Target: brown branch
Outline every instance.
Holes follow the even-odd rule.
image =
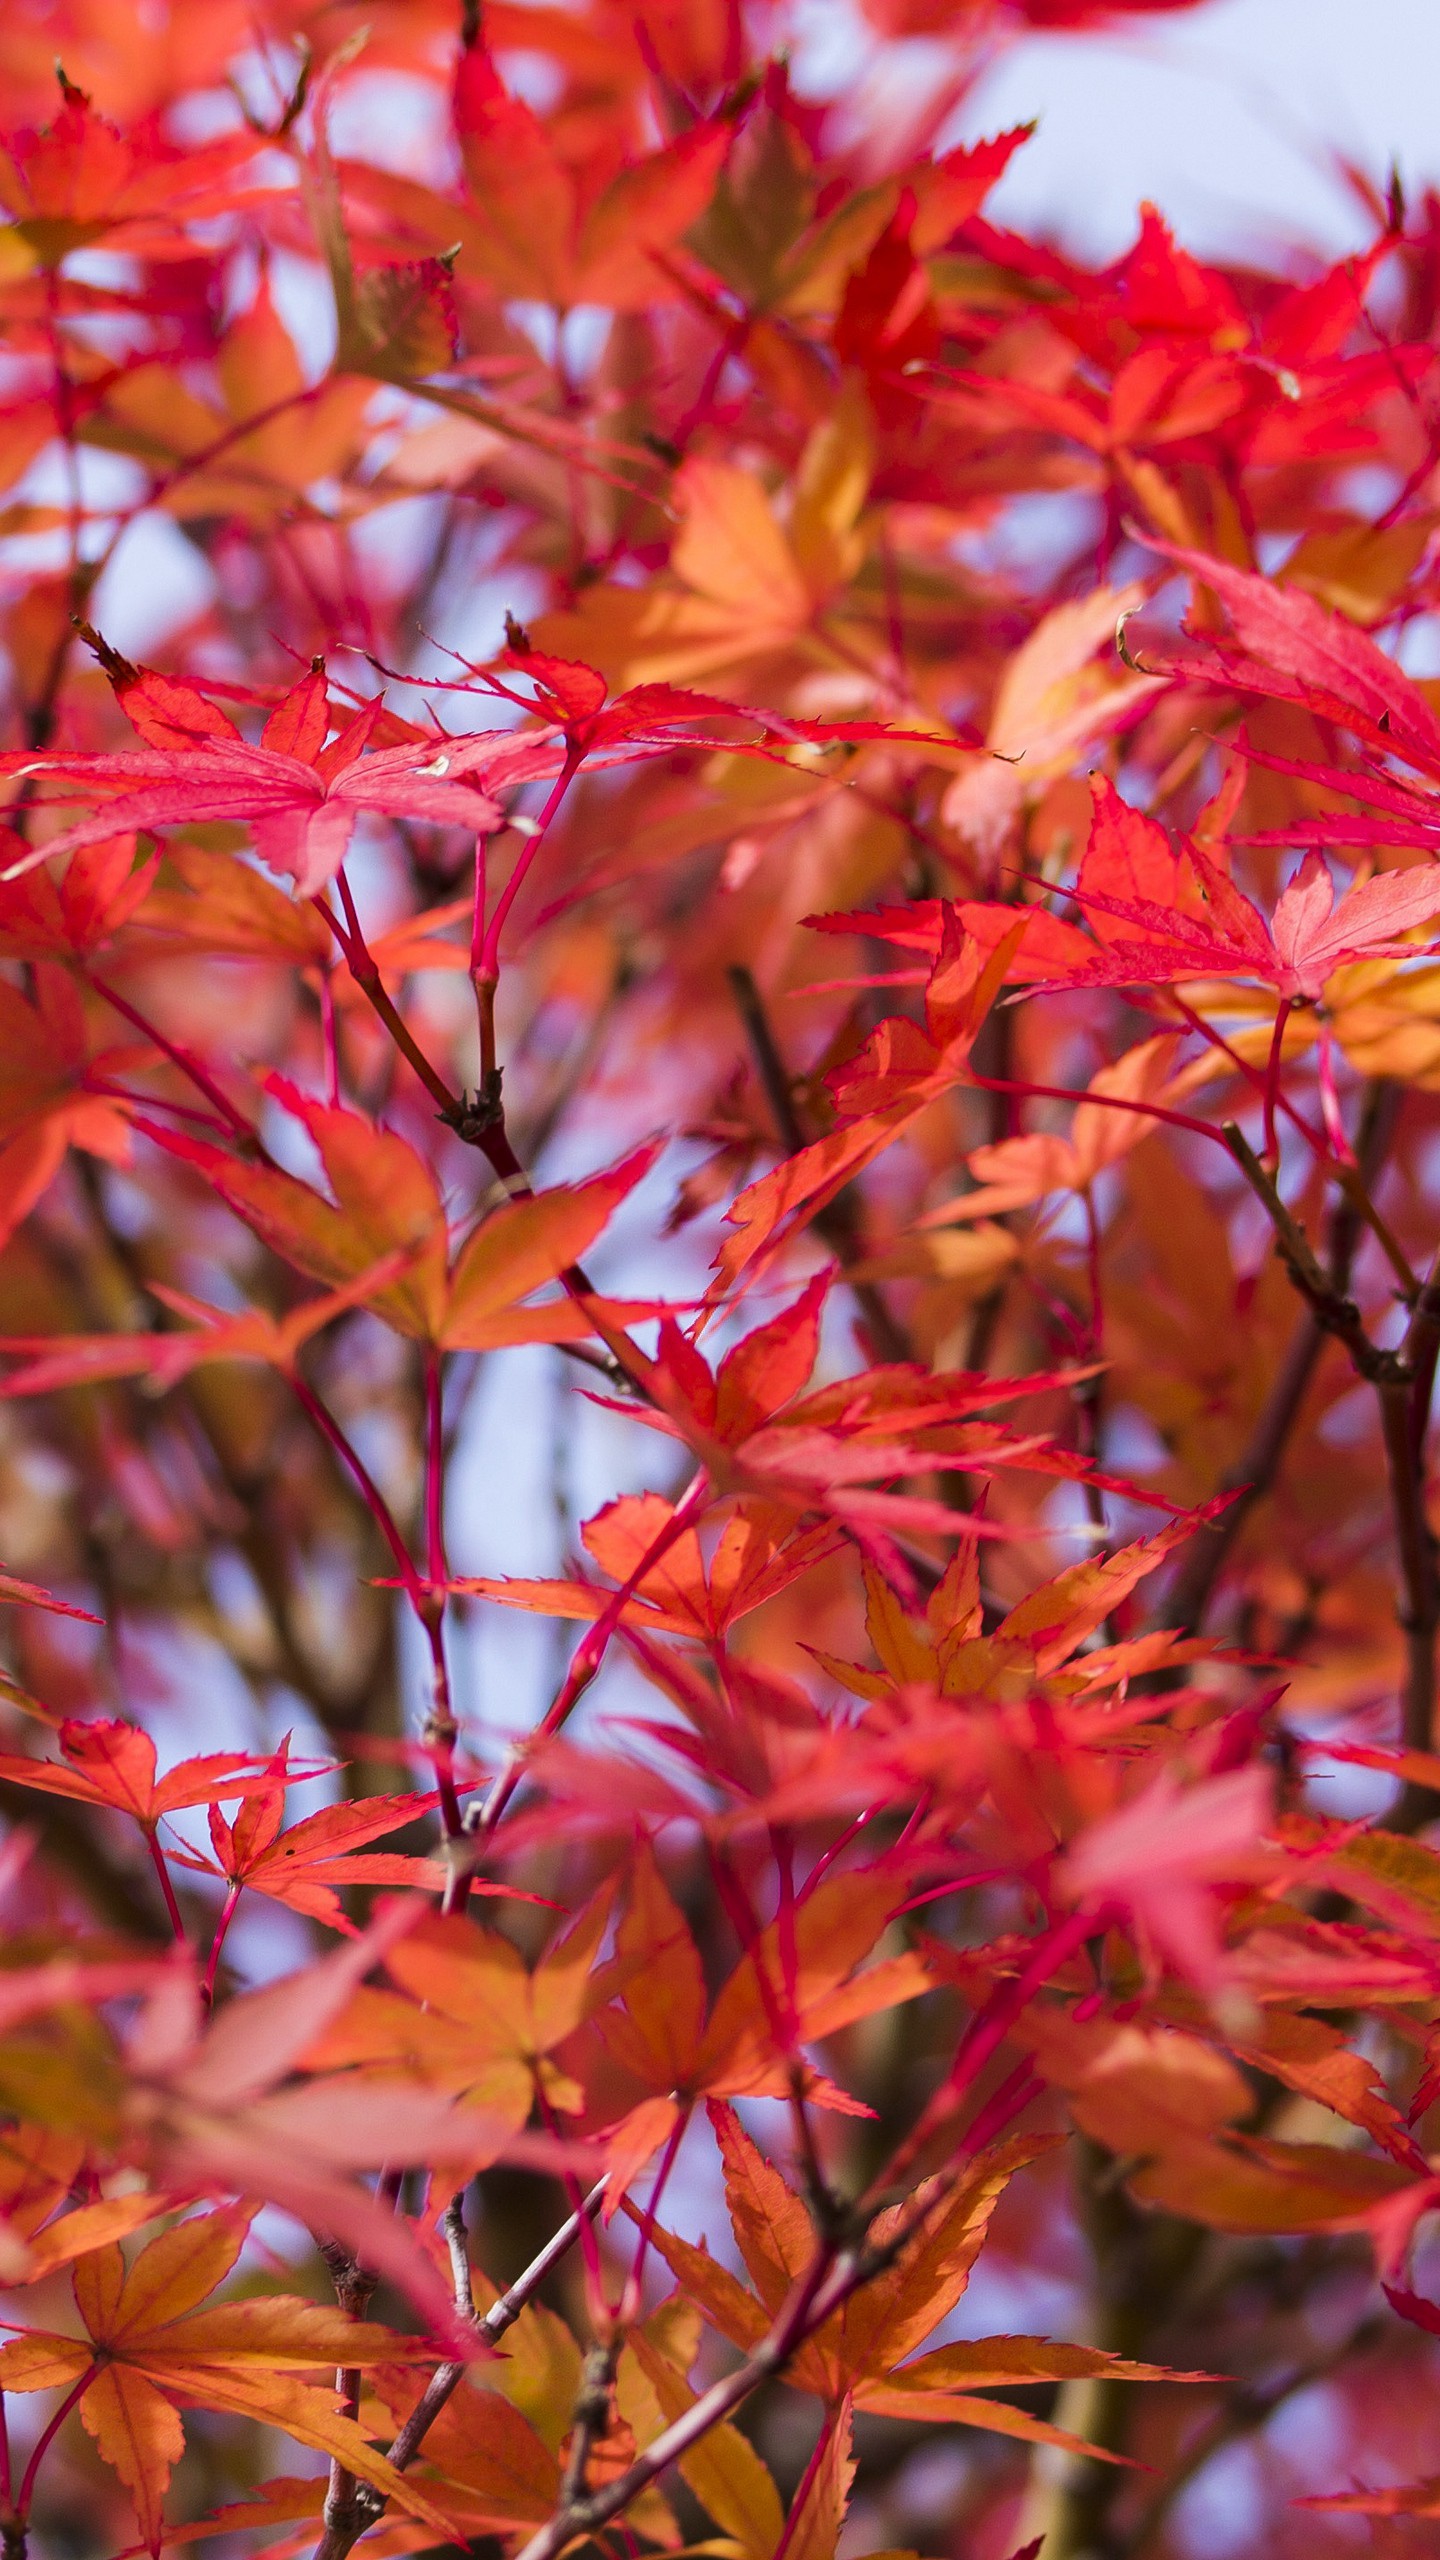
[[[1411,1406],[1412,1443],[1417,1457],[1423,1447],[1428,1426],[1440,1348],[1440,1251],[1418,1293],[1403,1349],[1412,1373]]]
[[[1407,1747],[1428,1751],[1434,1743],[1437,1626],[1440,1622],[1440,1562],[1426,1507],[1427,1442],[1440,1342],[1440,1256],[1438,1252],[1413,1308],[1401,1355],[1409,1373],[1407,1387],[1386,1410],[1386,1442],[1405,1588],[1401,1619],[1407,1655],[1403,1729]],[[1413,1830],[1433,1817],[1435,1792],[1407,1781],[1390,1818],[1389,1828]]]
[[[883,2245],[841,2244],[837,2237],[821,2238],[811,2261],[791,2289],[768,2332],[739,2366],[714,2384],[652,2442],[620,2476],[584,2497],[563,2500],[555,2515],[521,2550],[516,2560],[555,2560],[572,2540],[591,2538],[765,2382],[780,2376],[804,2344],[860,2289],[893,2264],[935,2208],[934,2187],[898,2223]]]
[[[1076,2137],[1077,2209],[1092,2254],[1094,2313],[1091,2341],[1113,2355],[1149,2361],[1155,2324],[1170,2313],[1211,2234],[1168,2213],[1150,2214],[1135,2205],[1119,2183],[1114,2160],[1092,2137]],[[1043,2534],[1045,2560],[1117,2560],[1110,2519],[1126,2473],[1094,2454],[1066,2453],[1053,2464],[1047,2448],[1036,2462],[1018,2529],[1019,2538]],[[1102,2452],[1125,2453],[1133,2405],[1129,2388],[1111,2372],[1065,2382],[1054,2407],[1055,2422]]]
[[[550,2273],[569,2251],[585,2222],[595,2219],[603,2201],[607,2182],[602,2178],[509,2289],[475,2325],[493,2345],[508,2331]],[[430,2428],[454,2394],[468,2368],[463,2361],[449,2361],[436,2368],[415,2407],[387,2451],[393,2469],[404,2472],[418,2457]],[[369,2484],[357,2483],[347,2515],[332,2522],[327,2499],[324,2531],[313,2560],[346,2560],[356,2540],[384,2514],[388,2501]],[[446,2209],[442,2224],[450,2256],[456,2305],[463,2318],[473,2318],[474,2305],[463,2215],[463,2195],[456,2195]]]
[[[1215,1585],[1250,1513],[1272,1490],[1294,1427],[1324,1348],[1326,1333],[1312,1312],[1307,1311],[1293,1334],[1266,1403],[1238,1461],[1222,1475],[1217,1491],[1234,1495],[1226,1511],[1196,1533],[1163,1607],[1163,1622],[1189,1634],[1199,1629]]]
[[[850,1185],[816,1214],[812,1222],[815,1231],[834,1251],[880,1359],[906,1363],[914,1359],[914,1348],[875,1283],[852,1277],[848,1267],[861,1257],[854,1187]],[[810,1143],[796,1107],[791,1079],[781,1056],[758,988],[750,969],[736,963],[726,971],[752,1051],[755,1065],[786,1157],[797,1155]]]
[[[317,2245],[331,2270],[338,2306],[348,2317],[361,2320],[379,2279],[336,2243],[322,2238]],[[352,2542],[365,2525],[359,2506],[360,2481],[337,2457],[332,2455],[322,2517],[327,2535],[349,2533]],[[362,2382],[360,2368],[340,2367],[336,2372],[335,2389],[341,2412],[353,2422],[358,2422]]]
[[[1382,2314],[1370,2313],[1337,2345],[1294,2367],[1269,2385],[1242,2385],[1232,2392],[1188,2447],[1153,2494],[1125,2539],[1125,2551],[1138,2559],[1170,2513],[1183,2490],[1221,2452],[1231,2444],[1263,2427],[1288,2400],[1331,2374],[1354,2353],[1363,2351],[1387,2332],[1389,2325]]]
[[[1402,1588],[1397,1614],[1405,1640],[1406,1668],[1402,1700],[1402,1739],[1406,1749],[1428,1753],[1433,1746],[1436,1689],[1435,1648],[1440,1619],[1440,1572],[1437,1568],[1437,1545],[1426,1514],[1424,1440],[1417,1446],[1413,1423],[1415,1379],[1403,1352],[1395,1360],[1394,1371],[1377,1382]],[[1394,1816],[1408,1828],[1431,1817],[1436,1790],[1406,1784]]]
[[[610,2425],[615,2378],[622,2338],[618,2330],[608,2339],[591,2345],[584,2357],[580,2382],[574,2405],[560,2494],[562,2509],[579,2507],[585,2503],[592,2456],[603,2442]]]
[[[454,1093],[415,1040],[387,989],[367,944],[343,872],[336,877],[346,916],[343,926],[323,896],[312,901],[340,946],[356,983],[437,1108],[437,1116],[466,1144],[479,1148],[512,1197],[531,1196],[534,1187],[506,1132],[501,1068],[490,1066],[473,1101],[464,1092]],[[648,1398],[645,1365],[624,1331],[604,1318],[596,1289],[579,1263],[569,1266],[558,1275],[568,1294],[584,1309],[609,1354],[612,1379]]]
[[[1217,1490],[1235,1496],[1217,1521],[1198,1532],[1164,1603],[1164,1622],[1187,1632],[1198,1630],[1216,1583],[1252,1510],[1273,1488],[1323,1350],[1327,1334],[1312,1307],[1307,1309],[1292,1337],[1264,1408],[1238,1461],[1222,1477]],[[1392,1137],[1399,1110],[1400,1088],[1391,1080],[1375,1080],[1368,1089],[1356,1140],[1357,1184],[1363,1195],[1377,1176]],[[1331,1220],[1325,1272],[1330,1287],[1342,1299],[1347,1293],[1364,1217],[1354,1190],[1348,1188],[1337,1198]],[[1434,1333],[1436,1351],[1440,1353],[1440,1323]]]
[[[1236,1123],[1224,1123],[1222,1134],[1227,1147],[1272,1222],[1278,1251],[1293,1284],[1306,1300],[1318,1325],[1343,1343],[1358,1374],[1374,1384],[1393,1355],[1382,1351],[1368,1336],[1359,1307],[1321,1265],[1303,1229],[1281,1197],[1272,1178]]]
[[[1405,1638],[1406,1670],[1402,1696],[1402,1735],[1406,1748],[1428,1752],[1433,1743],[1436,1695],[1435,1647],[1440,1623],[1440,1554],[1425,1511],[1425,1447],[1429,1402],[1440,1345],[1440,1297],[1433,1274],[1418,1295],[1404,1342],[1398,1351],[1376,1345],[1367,1332],[1357,1306],[1322,1268],[1302,1230],[1237,1126],[1231,1122],[1224,1129],[1225,1142],[1272,1220],[1278,1249],[1293,1282],[1306,1299],[1317,1326],[1343,1342],[1356,1372],[1373,1386],[1379,1403],[1401,1584],[1397,1615]],[[1407,1783],[1389,1826],[1412,1830],[1430,1817],[1437,1791]]]

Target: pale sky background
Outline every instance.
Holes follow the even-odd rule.
[[[1337,154],[1359,161],[1381,184],[1394,157],[1413,202],[1427,179],[1440,180],[1440,7],[1435,0],[1212,0],[1212,5],[1171,20],[1139,21],[1131,35],[1029,38],[987,79],[962,119],[967,136],[1039,115],[1040,127],[991,200],[997,217],[1019,226],[1051,222],[1090,253],[1115,254],[1131,236],[1135,206],[1148,195],[1161,205],[1190,246],[1214,252],[1255,244],[1257,234],[1344,251],[1366,236],[1363,216],[1333,165]]]
[[[1147,196],[1160,203],[1191,247],[1215,252],[1278,237],[1342,252],[1363,237],[1363,220],[1332,165],[1336,152],[1361,161],[1381,180],[1396,155],[1413,198],[1427,175],[1440,179],[1440,0],[1212,0],[1212,5],[1172,18],[1138,19],[1125,32],[1029,36],[982,82],[946,137],[968,140],[1038,116],[1041,127],[990,200],[996,217],[1018,227],[1053,226],[1078,248],[1103,257],[1120,251],[1133,233],[1135,208]],[[851,0],[809,0],[803,54],[819,68],[851,76],[866,45]],[[921,47],[900,48],[918,63]]]

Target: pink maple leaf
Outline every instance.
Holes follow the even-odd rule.
[[[1249,1765],[1182,1790],[1168,1772],[1135,1799],[1081,1834],[1063,1859],[1056,1879],[1067,1898],[1082,1907],[1124,1909],[1180,1972],[1213,1998],[1229,1979],[1211,1886],[1264,1874],[1274,1860],[1263,1839],[1270,1818],[1271,1780],[1264,1768]]]
[[[1440,912],[1440,865],[1386,872],[1349,889],[1336,908],[1332,875],[1321,853],[1311,850],[1277,901],[1270,932],[1279,965],[1273,976],[1283,997],[1318,999],[1330,974],[1343,963],[1354,959],[1401,955],[1412,947],[1398,937]]]
[[[492,794],[554,768],[555,754],[549,733],[490,732],[422,738],[373,753],[365,752],[383,706],[368,703],[327,747],[328,715],[323,674],[305,677],[271,714],[258,744],[250,744],[217,712],[206,731],[108,755],[19,757],[0,759],[0,771],[16,781],[39,776],[55,781],[63,798],[100,797],[101,806],[0,874],[8,880],[38,863],[121,831],[231,820],[250,822],[257,850],[270,868],[293,875],[299,895],[314,895],[339,869],[360,811],[490,833],[506,821]]]
[[[1323,854],[1312,848],[1278,899],[1271,923],[1198,844],[1173,847],[1155,821],[1123,801],[1108,782],[1095,778],[1096,818],[1073,894],[1102,939],[1089,957],[1066,955],[1060,967],[1043,973],[1045,987],[1169,985],[1200,978],[1240,978],[1272,985],[1284,1004],[1319,998],[1330,974],[1346,960],[1403,955],[1414,947],[1402,937],[1440,912],[1440,864],[1386,872],[1349,889],[1336,905],[1334,884]]]

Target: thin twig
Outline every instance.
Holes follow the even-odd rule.
[[[343,926],[323,897],[313,901],[341,949],[357,985],[437,1107],[437,1116],[466,1144],[479,1148],[512,1198],[532,1196],[533,1184],[507,1135],[501,1070],[496,1066],[473,1101],[463,1092],[455,1094],[419,1046],[386,988],[368,945],[342,870],[336,877],[346,916]],[[609,1352],[615,1379],[647,1398],[647,1366],[623,1329],[610,1322],[592,1282],[580,1264],[569,1265],[558,1275],[569,1296],[582,1308]]]
[[[557,1694],[537,1726],[512,1753],[496,1777],[485,1799],[466,1816],[464,1844],[447,1844],[447,1853],[466,1875],[474,1874],[485,1856],[488,1843],[522,1779],[526,1762],[537,1743],[549,1740],[558,1732],[599,1670],[610,1643],[641,1583],[700,1516],[712,1492],[708,1475],[703,1468],[696,1473],[671,1514],[637,1560],[625,1582],[607,1597],[603,1610],[577,1644]]]

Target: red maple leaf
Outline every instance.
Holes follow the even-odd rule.
[[[1403,937],[1440,912],[1440,866],[1388,872],[1349,888],[1336,907],[1333,877],[1322,854],[1312,849],[1278,898],[1271,923],[1195,843],[1170,852],[1156,824],[1126,805],[1108,782],[1095,776],[1096,819],[1074,896],[1086,911],[1119,928],[1104,932],[1104,948],[1086,962],[1066,966],[1043,980],[1051,988],[1175,983],[1191,979],[1236,977],[1269,983],[1285,1003],[1318,1000],[1331,973],[1348,960],[1405,954],[1415,947]],[[1158,890],[1157,864],[1171,876],[1167,903],[1137,892],[1136,883]]]
[[[95,110],[89,98],[60,72],[61,107],[49,126],[12,131],[0,153],[0,207],[40,266],[58,267],[69,254],[101,241],[116,251],[153,258],[194,254],[183,224],[227,210],[237,200],[236,173],[260,149],[260,136],[242,127],[197,148],[179,149],[152,123],[126,134]]]
[[[351,1853],[432,1811],[437,1799],[433,1793],[370,1797],[325,1808],[285,1826],[286,1796],[298,1773],[290,1764],[288,1738],[246,1792],[247,1800],[232,1818],[225,1817],[213,1795],[209,1802],[209,1828],[214,1858],[183,1848],[171,1852],[175,1865],[227,1880],[226,1919],[245,1888],[351,1935],[357,1934],[337,1897],[336,1885],[442,1886],[447,1873],[441,1861],[392,1853],[357,1856]]]
[[[40,1760],[13,1753],[0,1755],[0,1777],[11,1784],[124,1813],[150,1832],[171,1812],[221,1799],[263,1794],[274,1785],[269,1766],[252,1752],[228,1751],[189,1757],[159,1774],[155,1743],[141,1727],[115,1719],[66,1719],[58,1729],[62,1760]],[[308,1766],[291,1774],[310,1776]]]
[[[413,744],[365,752],[383,709],[377,700],[355,714],[327,747],[331,722],[324,675],[317,670],[302,680],[267,719],[258,744],[249,744],[214,705],[188,688],[169,688],[193,725],[185,730],[177,716],[169,743],[93,756],[12,754],[0,760],[0,773],[18,782],[44,779],[55,784],[60,799],[101,799],[102,807],[12,863],[0,877],[14,879],[40,862],[126,831],[233,819],[251,822],[257,849],[270,868],[293,875],[299,895],[314,895],[339,869],[360,811],[488,832],[505,823],[492,791],[515,786],[555,763],[540,740],[494,732],[417,739]],[[128,710],[142,708],[133,687],[119,689]]]

